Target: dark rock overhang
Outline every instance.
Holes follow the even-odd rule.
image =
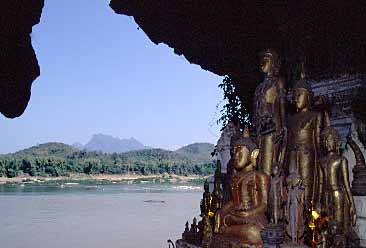
[[[248,96],[252,94],[255,86],[261,78],[258,68],[258,53],[265,48],[273,48],[278,50],[282,56],[282,73],[290,82],[294,78],[300,62],[305,58],[308,77],[313,79],[325,75],[329,77],[341,73],[358,71],[365,71],[366,63],[366,33],[363,26],[366,21],[366,5],[359,1],[244,1],[180,0],[111,0],[110,6],[118,14],[133,16],[139,26],[155,44],[164,43],[173,48],[176,54],[183,55],[191,63],[198,64],[204,69],[220,75],[229,75],[238,83],[242,96]],[[250,100],[249,96],[246,101],[250,106]]]
[[[20,116],[26,108],[31,94],[31,87],[32,83],[40,74],[40,70],[34,50],[31,43],[31,39],[30,35],[32,31],[32,26],[39,23],[44,2],[43,0],[4,0],[0,2],[0,112],[10,118],[14,118]]]

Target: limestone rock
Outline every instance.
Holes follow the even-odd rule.
[[[20,116],[24,111],[30,98],[32,82],[40,75],[40,70],[36,56],[31,43],[31,39],[30,35],[32,31],[32,26],[39,23],[42,10],[44,4],[43,0],[4,0],[0,2],[0,112],[7,117],[12,118]]]

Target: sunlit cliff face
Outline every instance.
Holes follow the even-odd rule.
[[[273,70],[273,58],[270,56],[264,56],[262,59],[260,65],[261,63],[261,69],[263,73],[268,74],[272,74]]]
[[[234,168],[239,171],[251,164],[251,161],[249,149],[245,146],[238,145],[234,147]]]
[[[309,108],[310,104],[310,95],[307,89],[299,88],[298,88],[294,90],[293,100],[294,100],[296,107],[298,111]]]

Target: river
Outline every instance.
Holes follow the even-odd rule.
[[[175,240],[179,238],[184,229],[184,225],[187,220],[191,222],[193,217],[199,215],[199,204],[202,193],[202,187],[189,187],[169,185],[132,185],[123,184],[109,185],[92,185],[64,184],[55,186],[42,186],[20,185],[8,186],[0,185],[0,248],[7,248],[132,248],[149,247],[153,248],[168,247],[167,239]]]

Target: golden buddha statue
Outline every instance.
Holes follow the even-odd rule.
[[[212,230],[211,221],[208,216],[203,216],[203,229],[202,246],[204,248],[209,248],[212,238],[213,233]]]
[[[223,201],[223,196],[221,186],[221,176],[222,178],[221,169],[221,164],[219,160],[218,159],[214,177],[214,188],[212,194],[211,207],[211,211],[214,213],[221,208]]]
[[[272,166],[274,162],[279,162],[282,166],[285,145],[282,145],[283,138],[286,133],[285,116],[285,111],[286,91],[284,85],[284,80],[278,76],[280,67],[280,60],[278,55],[275,51],[268,49],[261,54],[261,69],[265,76],[264,81],[258,85],[255,91],[253,123],[256,129],[259,148],[261,152],[259,156],[259,170],[270,176],[272,172]]]
[[[209,184],[207,180],[206,180],[204,184],[204,191],[203,196],[201,200],[200,206],[201,212],[201,216],[208,216],[211,209],[211,202],[212,198],[211,194],[209,190]]]
[[[259,151],[254,143],[249,137],[247,128],[243,136],[238,137],[233,143],[233,153],[232,164],[234,169],[232,179],[232,199],[223,206],[220,210],[216,212],[214,231],[217,235],[236,240],[241,244],[263,245],[260,232],[267,220],[265,213],[267,209],[267,203],[270,184],[270,177],[263,173],[255,170],[256,161]]]
[[[302,183],[302,180],[298,173],[292,173],[287,176],[286,180],[287,186],[287,191],[285,194],[286,208],[285,206],[284,211],[285,219],[287,223],[285,232],[286,231],[287,235],[292,242],[299,244],[303,244],[304,240],[303,241],[305,229],[304,222],[305,224],[304,215],[304,187]]]
[[[346,235],[350,234],[352,228],[350,227],[356,225],[356,213],[355,206],[351,192],[349,179],[347,159],[340,154],[340,149],[341,141],[338,133],[333,127],[326,127],[322,133],[322,143],[327,154],[321,159],[319,170],[319,179],[320,185],[322,211],[325,212],[331,225],[333,225],[332,229],[336,229],[337,233],[330,232],[331,235],[341,234]]]
[[[295,83],[294,87],[293,96],[297,111],[294,115],[289,118],[288,135],[288,144],[287,171],[288,175],[297,175],[300,179],[304,188],[304,206],[307,216],[305,216],[305,225],[309,220],[313,203],[314,201],[314,187],[317,156],[320,145],[320,135],[322,124],[322,113],[311,110],[313,94],[310,84],[306,80],[302,79]]]

